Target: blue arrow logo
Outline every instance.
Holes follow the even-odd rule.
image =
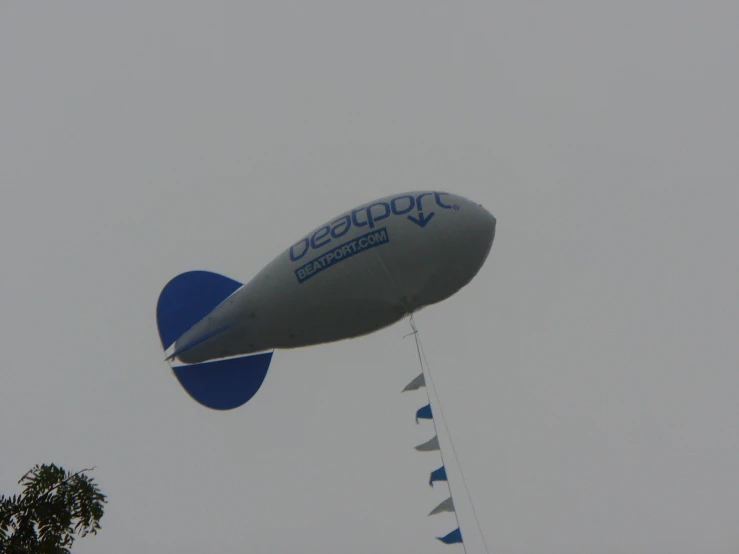
[[[428,192],[419,194],[415,200],[415,204],[418,210],[417,218],[411,215],[406,216],[408,219],[422,228],[426,227],[436,212],[430,212],[428,216],[424,216],[422,202],[423,197],[428,196],[434,196],[438,206],[446,209],[451,207],[444,204],[441,200],[441,194],[447,194],[445,193],[433,193]]]
[[[433,217],[435,212],[428,213],[428,216],[424,216],[423,212],[419,211],[417,218],[411,215],[407,216],[408,219],[422,228],[426,226]]]

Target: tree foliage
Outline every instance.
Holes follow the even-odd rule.
[[[93,469],[86,469],[73,473],[53,464],[37,465],[25,474],[18,483],[25,488],[21,494],[8,497],[0,496],[0,554],[68,554],[76,538],[96,533],[100,528],[99,522],[103,515],[106,497],[90,477],[85,474]]]

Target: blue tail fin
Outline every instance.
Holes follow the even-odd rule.
[[[215,308],[219,304],[239,288],[241,283],[219,274],[205,271],[190,271],[179,275],[170,280],[160,294],[157,306],[157,321],[160,337],[164,351],[183,334]]]
[[[172,367],[174,373],[180,383],[194,400],[207,407],[219,410],[229,410],[242,405],[252,398],[263,383],[272,358],[272,352],[268,352],[241,357],[216,360],[195,364],[188,364]],[[182,335],[240,287],[241,283],[221,275],[205,271],[190,271],[176,276],[162,289],[157,306],[157,322],[162,346],[165,351]]]
[[[173,371],[179,382],[192,398],[206,407],[218,410],[228,410],[236,408],[244,404],[254,396],[264,381],[270,364],[273,353],[267,352],[258,354],[235,358],[230,358],[196,364],[173,366]]]

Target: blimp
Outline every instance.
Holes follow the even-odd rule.
[[[248,402],[263,384],[275,350],[305,347],[349,339],[376,332],[425,307],[446,300],[472,281],[484,264],[492,247],[497,219],[480,204],[456,194],[437,191],[413,191],[380,198],[344,212],[299,238],[245,284],[220,274],[202,270],[189,271],[176,276],[161,290],[155,314],[164,355],[179,383],[195,401],[214,410],[231,410]]]

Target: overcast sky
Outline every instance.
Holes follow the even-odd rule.
[[[427,401],[423,391],[399,394],[419,370],[406,321],[362,339],[277,353],[263,387],[250,403],[229,413],[211,412],[190,400],[164,364],[153,313],[160,290],[174,274],[206,268],[245,282],[296,239],[343,210],[384,195],[428,187],[457,193],[481,203],[498,217],[497,235],[487,263],[469,287],[416,317],[468,486],[491,552],[511,554],[729,554],[739,550],[739,410],[739,220],[739,5],[734,1],[375,1],[369,2],[1,2],[0,7],[0,314],[3,375],[0,385],[0,493],[15,493],[18,478],[35,463],[55,462],[74,470],[97,465],[94,475],[110,499],[99,536],[79,541],[76,553],[365,553],[460,552],[433,539],[456,527],[451,513],[425,517],[446,495],[444,483],[428,488],[428,472],[439,466],[438,454],[412,450],[433,435],[429,422],[414,424],[414,412]],[[452,480],[469,553],[484,551],[459,480]]]

